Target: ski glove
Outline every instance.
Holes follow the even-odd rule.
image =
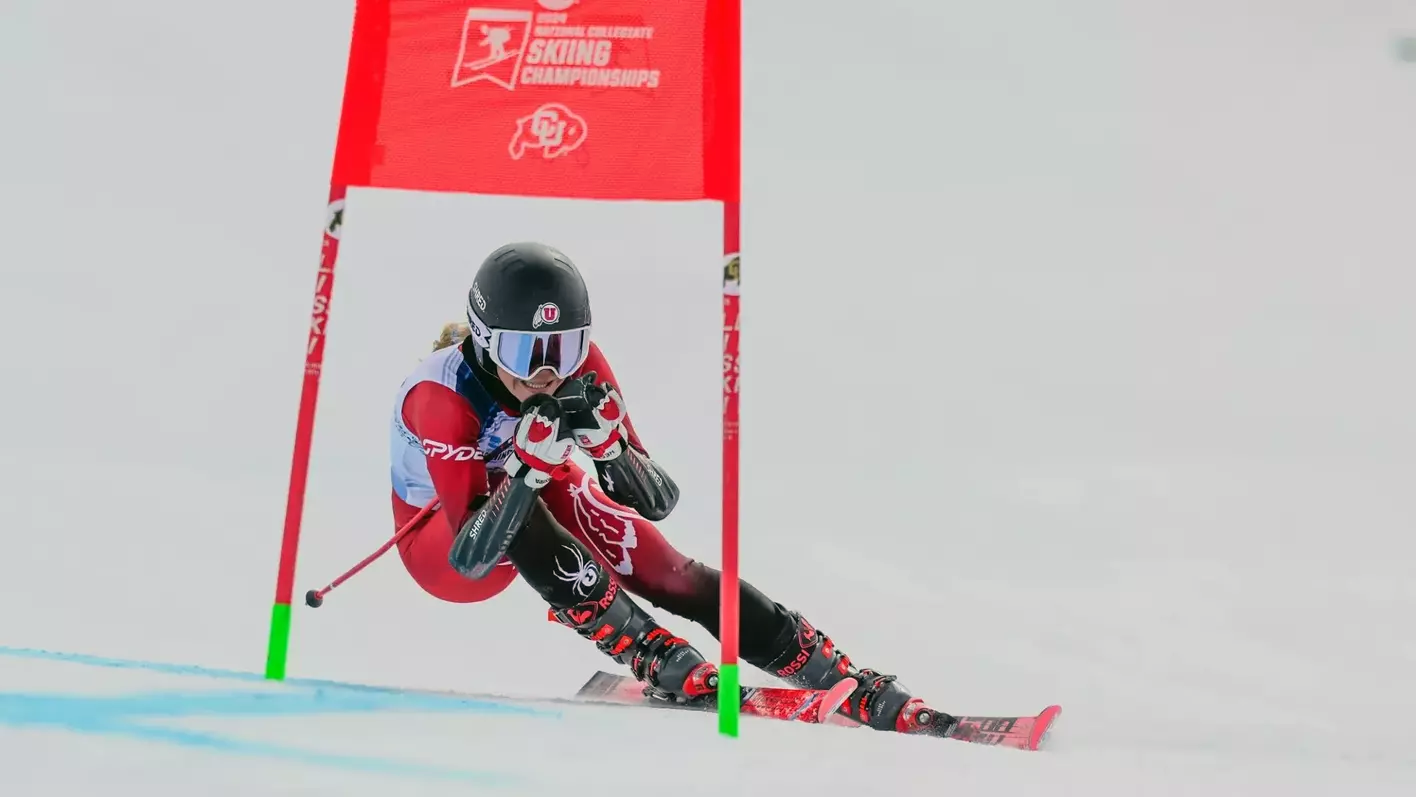
[[[578,379],[567,381],[556,394],[570,423],[575,443],[593,459],[601,487],[611,499],[651,520],[665,519],[675,507],[679,496],[678,486],[662,467],[628,444],[624,422],[626,415],[624,402],[613,385],[597,384],[597,373],[591,372]]]
[[[596,373],[592,372],[583,379],[583,395],[588,409],[572,415],[573,426],[572,431],[576,444],[597,462],[611,461],[619,457],[625,449],[623,420],[625,416],[624,403],[614,386],[606,384],[595,384]]]
[[[523,479],[528,486],[539,489],[549,483],[552,478],[563,472],[575,446],[568,430],[564,429],[568,421],[555,398],[536,394],[521,405],[521,417],[515,429],[512,456],[508,458],[505,469],[509,477]]]

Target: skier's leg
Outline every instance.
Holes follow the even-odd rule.
[[[673,547],[653,523],[605,496],[594,476],[573,464],[568,479],[550,484],[541,493],[542,500],[558,522],[595,553],[604,564],[614,570],[622,587],[661,609],[694,622],[719,637],[720,571],[691,559]],[[740,652],[744,660],[761,659],[781,650],[780,636],[788,634],[791,620],[787,611],[744,581],[740,585]]]
[[[594,475],[573,465],[568,479],[550,484],[540,493],[543,501],[557,520],[615,570],[624,588],[655,606],[704,626],[716,639],[719,635],[721,571],[689,558],[674,547],[651,522],[610,499],[601,489]],[[797,634],[797,618],[746,581],[740,581],[740,654],[744,660],[759,667],[783,655]]]
[[[518,533],[507,554],[526,581],[548,602],[556,619],[596,643],[602,652],[629,668],[637,679],[658,690],[660,694],[688,700],[717,691],[717,668],[688,643],[661,626],[632,599],[588,549],[556,521],[543,502],[537,500],[523,528]]]
[[[594,476],[574,466],[568,479],[548,485],[540,496],[555,518],[614,568],[626,589],[662,609],[695,622],[719,638],[721,571],[691,559],[673,547],[651,522],[611,500],[602,492]],[[949,715],[925,709],[922,699],[915,698],[892,676],[854,668],[849,658],[803,616],[774,601],[745,580],[739,580],[740,614],[739,651],[743,661],[801,688],[828,689],[849,676],[862,683],[840,712],[857,721],[881,730],[914,731],[926,717],[949,722]]]
[[[867,669],[856,668],[846,654],[837,647],[829,636],[817,629],[798,612],[791,611],[788,632],[776,642],[778,652],[768,657],[754,659],[743,653],[744,660],[799,687],[821,689],[828,688],[846,677],[858,679],[860,685],[840,708],[839,713],[874,729],[910,733],[946,729],[955,719],[944,712],[928,707],[922,699],[914,696],[894,676]]]
[[[405,534],[398,542],[398,551],[407,571],[424,591],[441,600],[456,603],[470,603],[488,600],[503,591],[516,578],[516,569],[508,562],[504,562],[482,580],[470,580],[455,570],[449,563],[449,554],[455,534],[440,510],[429,515],[420,526]],[[400,527],[417,515],[418,508],[405,503],[394,494],[393,503],[395,526]]]

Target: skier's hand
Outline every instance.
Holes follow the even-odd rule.
[[[521,417],[514,432],[512,456],[507,460],[506,471],[510,477],[523,479],[529,486],[540,488],[549,483],[552,478],[563,474],[575,445],[565,428],[567,420],[557,401],[549,396],[535,395],[522,404]]]
[[[616,390],[611,385],[595,383],[596,374],[592,372],[581,380],[583,398],[587,409],[569,415],[575,443],[594,460],[603,462],[617,459],[624,451],[624,430],[623,423],[625,415],[624,402]]]

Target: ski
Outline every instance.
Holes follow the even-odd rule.
[[[793,688],[740,686],[740,708],[743,715],[770,719],[818,724],[834,721],[837,710],[857,686],[855,679],[846,679],[829,690],[817,690]],[[714,711],[718,706],[718,695],[709,695],[691,702],[681,702],[658,696],[632,677],[598,671],[577,692],[576,699],[583,702],[655,707],[681,710]]]
[[[1047,741],[1054,722],[1061,713],[1061,707],[1054,704],[1035,716],[956,716],[953,724],[940,727],[929,727],[907,734],[956,740],[978,744],[1032,751],[1040,750]],[[855,722],[842,717],[843,723],[858,726]]]
[[[1035,716],[1012,717],[1000,716],[961,716],[944,737],[979,744],[1001,746],[1024,750],[1035,751],[1043,748],[1061,711],[1060,705],[1051,705]]]
[[[741,687],[742,714],[778,720],[860,727],[858,723],[836,712],[857,685],[856,679],[846,679],[829,691],[771,687]],[[951,739],[977,744],[1035,751],[1043,747],[1062,708],[1054,704],[1035,716],[959,716],[952,725],[921,730],[911,735]],[[577,693],[575,699],[582,702],[704,711],[717,710],[717,701],[711,697],[689,703],[676,702],[646,694],[645,685],[629,676],[597,671]]]

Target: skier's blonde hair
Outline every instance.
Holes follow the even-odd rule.
[[[461,344],[464,339],[470,335],[470,326],[465,322],[447,322],[442,328],[439,336],[434,344],[433,351],[435,352],[448,347]]]

